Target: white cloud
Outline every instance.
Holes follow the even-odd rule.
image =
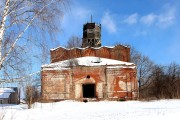
[[[159,26],[165,28],[163,27],[167,27],[171,25],[175,22],[176,17],[175,13],[176,15],[176,11],[174,7],[168,8],[170,7],[166,8],[167,9],[163,12],[165,13],[163,13],[158,16],[158,24]]]
[[[141,17],[140,19],[140,23],[141,22],[146,25],[150,25],[154,23],[158,16],[153,13],[146,15]]]
[[[136,24],[138,20],[138,14],[136,13],[133,14],[127,17],[124,21],[126,23],[132,25],[132,24]]]
[[[175,22],[176,17],[175,13],[176,15],[176,11],[175,7],[171,6],[165,6],[161,13],[159,14],[152,13],[141,17],[140,22],[146,25],[152,25],[154,24],[162,28],[165,28],[171,25]]]
[[[110,33],[115,33],[117,30],[115,23],[115,22],[112,17],[109,13],[110,12],[106,12],[103,16],[101,20],[101,22],[104,28]]]
[[[123,20],[123,22],[128,24],[131,25],[138,23],[140,23],[144,25],[149,26],[153,25],[157,26],[161,28],[165,28],[170,26],[175,22],[176,16],[176,8],[173,6],[167,5],[165,6],[164,6],[161,12],[161,13],[158,14],[154,13],[147,14],[143,16],[141,16],[137,13],[132,14],[127,17]]]

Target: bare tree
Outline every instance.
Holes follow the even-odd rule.
[[[1,74],[0,83],[5,82],[10,82],[15,80],[19,80],[21,77],[26,75],[30,73],[32,69],[31,67],[35,60],[44,58],[48,58],[47,49],[50,42],[51,41],[45,38],[51,38],[53,41],[55,35],[59,30],[59,24],[63,14],[63,7],[67,5],[67,0],[1,0],[0,3],[0,66]]]
[[[28,109],[32,108],[32,105],[35,101],[36,103],[39,97],[39,94],[37,89],[33,86],[32,85],[28,85],[26,88],[26,100],[28,107]]]
[[[166,90],[168,94],[169,92],[168,97],[171,98],[178,98],[180,90],[179,92],[179,82],[180,78],[179,80],[180,76],[179,78],[180,72],[180,67],[179,65],[175,63],[172,63],[166,67],[166,79],[165,79],[167,84],[166,85]]]
[[[71,36],[67,42],[66,48],[67,46],[67,48],[80,47],[82,46],[82,39],[76,36],[72,36],[72,38]]]
[[[165,75],[164,70],[164,66],[156,65],[153,67],[153,71],[151,75],[152,85],[152,89],[151,87],[152,93],[152,95],[158,99],[162,98],[163,94],[163,89],[165,88],[164,84],[165,86],[165,79],[164,81]]]
[[[131,50],[130,52],[130,56],[131,60],[130,61],[136,64],[137,68],[137,74],[139,86],[139,95],[140,95],[139,97],[141,98],[141,90],[145,88],[145,86],[148,86],[151,82],[150,76],[153,70],[154,63],[149,59],[149,57],[143,55],[133,47],[131,46],[130,45]]]
[[[149,77],[150,81],[151,81],[148,87],[147,85],[144,92],[144,97],[147,98],[154,98],[158,99],[165,98],[171,99],[175,98],[179,98],[180,94],[179,95],[180,91],[179,85],[180,83],[180,76],[179,78],[180,73],[180,69],[179,65],[175,63],[171,63],[171,64],[166,66],[158,65],[154,65],[153,69]]]

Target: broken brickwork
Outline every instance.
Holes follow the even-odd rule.
[[[134,69],[128,68],[121,68],[123,69],[115,68],[108,68],[107,66],[95,67],[86,67],[78,66],[71,69],[63,70],[49,70],[45,68],[44,69],[42,73],[42,98],[45,100],[55,100],[72,99],[76,99],[80,100],[84,98],[83,91],[83,85],[93,84],[95,87],[88,90],[93,90],[95,94],[91,97],[99,100],[106,99],[114,100],[118,100],[118,98],[132,99],[136,99],[137,97],[137,89],[136,70]]]
[[[75,58],[89,56],[94,56],[96,57],[107,58],[122,61],[129,62],[130,60],[130,48],[122,45],[118,45],[114,47],[101,47],[95,48],[91,47],[81,48],[77,48],[67,49],[63,47],[59,47],[50,51],[51,53],[51,63],[52,63],[64,60]]]

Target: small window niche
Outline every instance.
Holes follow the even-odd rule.
[[[90,79],[90,75],[86,75],[88,76],[85,78]]]

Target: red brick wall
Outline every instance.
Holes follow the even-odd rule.
[[[97,67],[90,67],[78,66],[68,70],[45,70],[45,68],[42,72],[42,98],[45,100],[50,100],[71,99],[83,99],[83,95],[82,86],[84,84],[95,84],[95,95],[97,99],[111,99],[116,100],[120,98],[134,99],[137,98],[137,89],[136,70],[135,68],[106,68],[105,66]],[[87,75],[91,76],[89,77],[91,78],[87,78]]]
[[[118,60],[128,62],[130,61],[130,48],[120,45],[118,45],[113,48],[104,47],[98,48],[77,48],[69,49],[69,50],[62,47],[57,48],[57,49],[49,51],[51,52],[51,63],[60,61],[69,59],[74,58],[89,56],[92,56],[106,58]]]

